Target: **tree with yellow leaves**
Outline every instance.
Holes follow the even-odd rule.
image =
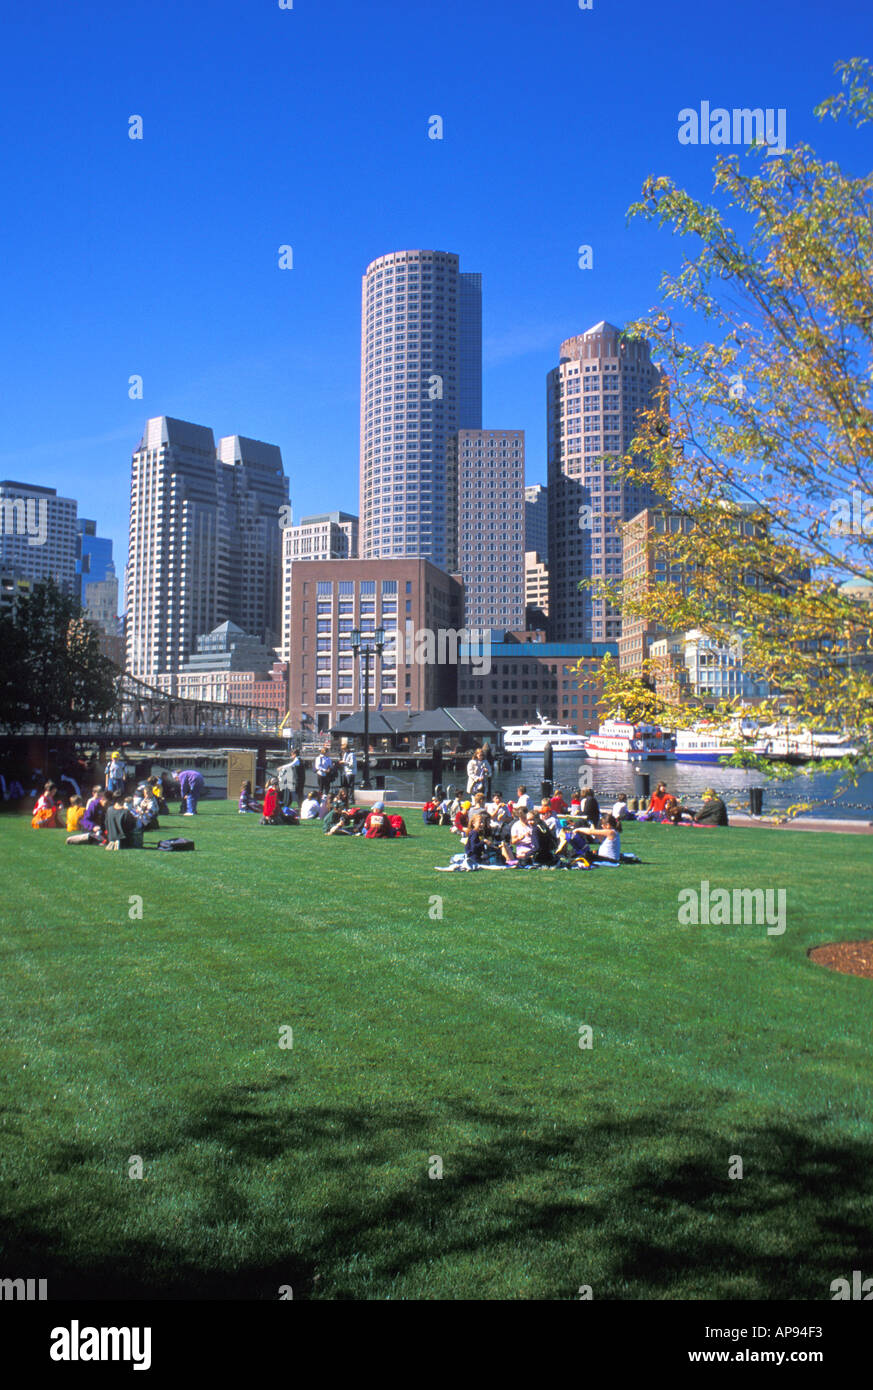
[[[650,482],[666,511],[685,520],[656,538],[680,583],[597,582],[596,588],[630,618],[643,618],[667,633],[698,629],[721,643],[741,641],[744,666],[772,692],[758,712],[759,719],[847,729],[865,744],[864,767],[870,766],[873,689],[873,480],[873,174],[851,175],[802,144],[773,159],[763,146],[718,161],[714,173],[718,206],[705,206],[665,177],[650,177],[631,212],[696,242],[677,274],[662,278],[663,304],[625,332],[648,338],[666,373],[663,396],[644,416],[621,469],[627,479]],[[603,665],[604,701],[613,711],[676,726],[694,722],[702,712],[694,701],[656,696],[651,664],[631,679],[610,660]],[[873,75],[866,59],[837,64],[843,90],[817,107],[816,114],[862,125],[873,120]],[[676,315],[683,307],[703,321],[705,338],[694,342]],[[751,221],[751,234],[742,237],[728,222],[728,209]],[[726,719],[737,712],[721,704],[707,718]]]

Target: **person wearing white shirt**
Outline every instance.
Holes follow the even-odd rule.
[[[486,768],[481,756],[482,750],[477,748],[466,765],[467,785],[467,794],[471,796],[482,790],[485,778]]]
[[[350,800],[354,800],[354,793],[357,774],[357,760],[356,753],[353,747],[349,746],[342,751],[341,760],[343,770],[342,777],[342,785],[347,790]]]
[[[507,805],[499,792],[494,794],[493,799],[487,803],[486,808],[488,814],[492,821],[498,824],[503,824],[507,821],[511,821],[512,817]]]
[[[522,810],[527,811],[532,809],[533,803],[531,798],[526,791],[526,787],[522,785],[518,787],[514,807],[516,811]]]
[[[314,765],[314,769],[318,779],[318,787],[319,791],[323,796],[329,789],[333,767],[333,762],[327,751],[323,750],[317,757]]]
[[[593,860],[600,866],[619,867],[621,859],[621,842],[619,830],[619,824],[612,815],[608,814],[603,817],[601,829],[590,829],[586,832],[589,837],[596,836],[602,841]]]
[[[313,819],[319,817],[320,809],[320,801],[311,791],[304,799],[301,806],[300,813],[301,819]]]

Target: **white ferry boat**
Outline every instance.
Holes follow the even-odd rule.
[[[813,731],[803,728],[787,728],[783,726],[770,726],[759,731],[759,737],[752,750],[758,755],[791,762],[819,761],[858,755],[859,749],[848,736],[838,731]]]
[[[644,723],[634,723],[618,720],[606,720],[601,724],[597,734],[584,741],[587,758],[608,761],[635,761],[653,759],[665,759],[673,756],[673,740],[656,726]]]
[[[703,722],[686,729],[678,729],[675,734],[675,757],[677,761],[700,763],[718,763],[720,759],[732,757],[739,746],[750,746],[748,742],[756,733],[754,725],[734,721],[730,726],[714,727]]]
[[[536,723],[517,726],[504,726],[503,748],[508,752],[524,755],[529,754],[542,753],[547,743],[551,744],[552,750],[556,754],[572,752],[577,753],[584,751],[586,746],[586,738],[566,726],[550,723],[540,714]]]

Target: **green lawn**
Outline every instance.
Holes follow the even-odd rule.
[[[195,837],[194,855],[66,848],[62,832],[32,832],[26,820],[0,819],[3,878],[0,1276],[47,1276],[50,1296],[275,1299],[286,1284],[297,1298],[575,1298],[586,1283],[597,1299],[830,1298],[829,1282],[857,1268],[872,1276],[873,982],[834,974],[807,961],[810,945],[873,934],[873,854],[867,837],[634,827],[624,839],[647,862],[615,871],[436,874],[458,841],[407,812],[412,837],[400,842],[325,839],[318,826],[264,828],[225,803],[206,803],[197,819],[163,818],[164,833]],[[787,889],[787,930],[779,937],[760,926],[679,926],[676,895],[705,879],[716,886]],[[743,1180],[727,1177],[732,1154],[743,1158]],[[593,1028],[593,1048],[579,1049],[580,1024]],[[142,896],[142,920],[131,920],[130,895]],[[281,1026],[293,1028],[293,1048],[279,1048]],[[432,894],[443,897],[442,919],[429,916]],[[143,1178],[128,1176],[132,1155],[142,1158]],[[428,1176],[432,1156],[442,1159],[443,1177]]]

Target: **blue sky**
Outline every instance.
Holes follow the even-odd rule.
[[[657,302],[659,275],[679,264],[680,246],[668,233],[625,219],[647,173],[668,173],[701,197],[709,194],[715,149],[679,145],[677,112],[698,105],[786,107],[788,144],[804,139],[853,170],[870,167],[871,135],[812,117],[815,103],[837,87],[833,62],[873,50],[871,0],[696,3],[599,0],[582,12],[576,0],[443,0],[432,4],[401,0],[296,0],[289,12],[272,0],[187,0],[10,6],[4,14],[4,93],[0,105],[4,206],[0,228],[5,310],[0,476],[56,486],[113,538],[120,573],[126,552],[130,455],[149,416],[169,414],[281,446],[296,516],[333,507],[357,511],[361,275],[369,260],[392,249],[426,247],[459,252],[462,268],[484,275],[484,424],[527,431],[528,481],[545,478],[545,380],[562,339],[605,317],[621,325]],[[577,246],[593,246],[594,269],[578,269]],[[281,244],[294,247],[294,269],[277,269]],[[445,119],[443,141],[426,136],[433,113]],[[143,376],[143,400],[128,399],[128,377]],[[131,114],[143,117],[143,141],[127,138]]]

